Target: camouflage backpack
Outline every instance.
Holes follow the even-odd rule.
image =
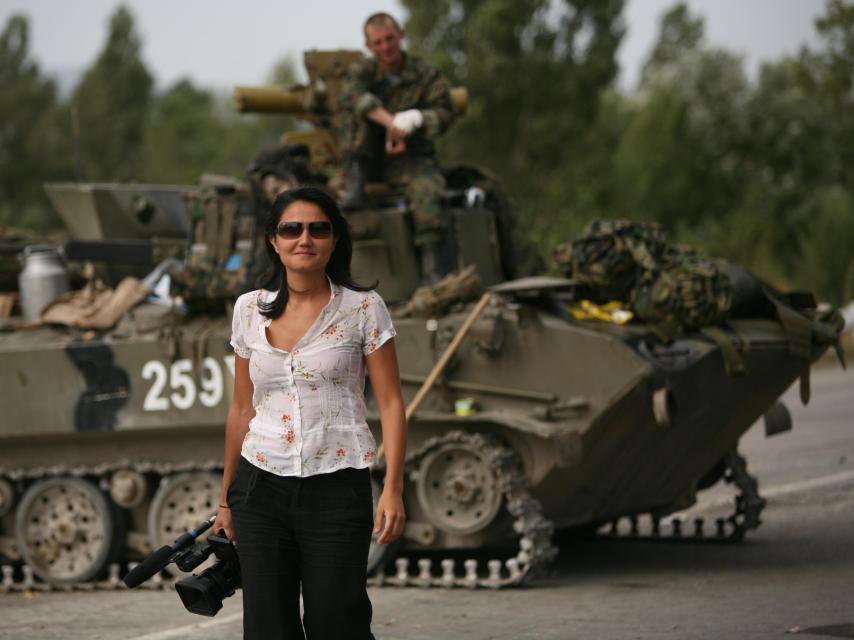
[[[654,270],[666,248],[666,235],[658,224],[647,222],[635,222],[624,219],[598,220],[589,223],[577,240],[559,246],[555,252],[555,259],[564,275],[590,287],[600,300],[628,300],[631,292],[644,272]]]
[[[668,244],[666,236],[659,224],[618,219],[614,220],[597,220],[588,225],[580,237],[570,244],[559,247],[556,257],[565,275],[593,288],[600,300],[620,300],[629,302],[638,319],[658,326],[661,332],[671,335],[682,331],[720,324],[726,317],[732,302],[732,288],[728,277],[715,262],[693,250]]]
[[[645,271],[631,292],[630,303],[638,318],[644,321],[657,324],[671,334],[686,330],[697,330],[708,326],[721,324],[726,318],[732,303],[732,287],[729,279],[716,262],[692,250],[672,247],[668,249],[655,269]]]

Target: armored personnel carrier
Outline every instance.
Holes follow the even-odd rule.
[[[694,503],[698,492],[724,478],[737,490],[731,516],[719,521],[711,537],[736,540],[759,524],[763,501],[737,450],[740,436],[765,413],[772,431],[790,428],[778,398],[795,379],[808,380],[809,366],[835,340],[835,328],[809,305],[781,304],[760,317],[732,317],[713,334],[690,330],[663,338],[654,325],[604,313],[572,314],[591,295],[589,284],[573,278],[521,277],[506,236],[510,213],[493,180],[475,169],[457,168],[446,172],[456,266],[463,271],[431,289],[420,289],[407,204],[380,184],[368,189],[369,207],[348,214],[354,237],[353,277],[362,281],[380,280],[379,290],[394,309],[401,376],[410,419],[405,498],[409,522],[398,545],[372,547],[370,561],[377,583],[499,587],[525,583],[557,554],[551,538],[555,528],[596,528],[628,517],[636,534],[640,516],[649,515],[649,536],[665,535],[661,519]],[[229,346],[228,301],[245,282],[254,251],[253,214],[239,185],[219,185],[211,190],[167,189],[174,197],[158,199],[155,187],[104,185],[56,185],[48,187],[76,242],[67,253],[128,274],[144,275],[180,250],[187,286],[182,307],[173,299],[141,302],[109,329],[8,322],[0,338],[0,387],[5,411],[0,426],[0,545],[5,589],[99,582],[114,586],[129,563],[172,539],[214,511],[219,490],[223,426],[231,394],[234,359]],[[308,52],[305,59],[311,82],[303,87],[236,89],[240,110],[299,114],[315,124],[316,129],[288,135],[283,143],[308,145],[316,172],[335,163],[337,151],[331,125],[337,87],[354,52]],[[192,279],[210,273],[233,275],[200,284]],[[383,478],[379,459],[375,482]]]

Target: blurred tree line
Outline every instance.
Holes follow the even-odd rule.
[[[616,87],[618,49],[625,31],[622,0],[402,0],[409,14],[406,25],[410,48],[441,66],[455,83],[469,87],[470,110],[441,141],[440,152],[445,163],[471,163],[488,169],[502,179],[533,235],[547,253],[558,243],[575,236],[592,218],[617,216],[660,221],[675,239],[742,263],[778,286],[808,288],[836,303],[854,299],[854,4],[849,0],[827,0],[824,15],[817,20],[818,45],[763,65],[755,81],[747,78],[741,58],[706,42],[703,20],[678,3],[665,14],[636,88],[627,92]],[[0,223],[46,227],[56,223],[40,190],[43,180],[74,179],[194,183],[205,170],[239,175],[260,147],[274,142],[290,122],[283,118],[235,116],[221,97],[184,79],[158,94],[140,56],[140,42],[129,13],[121,8],[113,15],[105,47],[71,95],[64,99],[29,57],[27,19],[13,16],[0,39]],[[293,81],[293,64],[279,63],[270,80]]]
[[[68,97],[60,97],[55,81],[42,74],[29,54],[29,23],[25,16],[12,16],[0,35],[0,224],[46,231],[62,224],[52,210],[41,186],[46,181],[130,181],[193,185],[204,172],[242,175],[251,158],[264,146],[277,143],[282,131],[293,126],[292,118],[241,116],[232,111],[228,95],[219,95],[184,78],[161,92],[155,92],[154,79],[141,59],[142,43],[129,10],[121,6],[111,17],[106,41],[97,57]],[[284,84],[295,82],[295,67],[288,58],[274,65],[268,81]]]
[[[538,242],[546,250],[575,235],[593,218],[616,216],[660,221],[675,239],[744,264],[779,287],[805,287],[838,304],[854,297],[854,4],[841,0],[828,0],[824,14],[816,23],[821,45],[763,65],[755,82],[748,81],[741,58],[705,42],[703,21],[680,2],[663,16],[656,42],[643,67],[638,87],[629,93],[616,89],[617,50],[625,31],[622,0],[402,0],[410,13],[407,29],[412,48],[436,61],[455,82],[470,87],[471,111],[440,144],[445,159],[485,165],[503,179]]]

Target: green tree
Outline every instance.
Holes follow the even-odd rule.
[[[42,178],[49,173],[46,169],[54,165],[55,146],[51,143],[56,135],[53,118],[56,102],[56,91],[53,82],[41,75],[37,65],[29,56],[29,24],[26,16],[16,15],[9,19],[0,37],[0,152],[0,224],[27,227],[45,228],[55,221],[48,208],[41,186]]]
[[[750,89],[739,58],[725,51],[708,47],[704,44],[702,19],[691,16],[683,4],[678,4],[664,16],[658,40],[644,68],[641,84],[615,158],[619,209],[634,217],[652,218],[675,230],[682,226],[695,226],[707,220],[718,220],[728,215],[741,199],[746,177],[745,155],[750,134],[745,108],[750,96]]]
[[[772,270],[785,282],[793,282],[810,214],[818,206],[817,195],[826,186],[835,161],[834,144],[824,110],[802,83],[800,63],[792,58],[763,65],[758,82],[745,106],[750,134],[745,165],[746,180],[749,184],[744,190],[740,203],[734,203],[730,226],[733,236],[737,236],[747,219],[753,219],[765,232],[753,240],[766,246],[762,253],[775,257],[773,261],[765,260],[764,268]]]
[[[854,128],[851,91],[854,73],[854,6],[831,0],[827,6],[827,14],[816,22],[822,42],[818,48],[763,65],[758,82],[745,106],[750,134],[745,164],[746,186],[741,201],[720,233],[706,236],[736,239],[728,244],[739,246],[745,253],[759,256],[758,264],[783,283],[816,290],[822,297],[839,302],[846,288],[838,283],[844,280],[851,249],[844,247],[854,241],[854,211],[851,207]],[[837,280],[837,284],[831,287],[828,278]],[[757,230],[746,235],[743,231],[749,228]],[[840,214],[848,206],[848,217]],[[753,240],[739,242],[747,236]]]
[[[141,40],[135,30],[133,18],[127,8],[120,6],[110,18],[108,39],[94,64],[87,72],[72,96],[72,108],[78,115],[83,178],[93,180],[136,180],[142,171],[143,141],[147,112],[150,105],[153,81],[140,56]]]
[[[854,9],[850,3],[831,0],[817,26],[823,41],[818,48],[763,65],[757,83],[751,87],[744,80],[739,61],[727,53],[709,48],[703,41],[702,22],[678,4],[663,20],[661,36],[645,68],[636,110],[631,117],[617,157],[618,175],[628,207],[665,222],[680,238],[744,264],[783,289],[798,286],[816,291],[823,298],[839,303],[852,294],[851,256],[854,251],[854,199],[851,188],[854,136],[852,101],[854,71]]]
[[[704,20],[698,16],[691,15],[687,6],[684,2],[680,2],[667,12],[662,19],[658,38],[649,57],[643,67],[641,75],[641,84],[648,85],[652,80],[652,76],[666,71],[669,67],[679,64],[688,53],[700,51],[704,43]]]
[[[589,209],[606,198],[609,151],[607,147],[614,137],[600,130],[602,101],[617,75],[616,51],[623,34],[622,0],[565,0],[557,4],[542,0],[404,0],[410,16],[406,26],[414,50],[430,58],[447,72],[453,82],[466,85],[470,93],[469,113],[442,139],[440,150],[446,162],[469,162],[488,168],[500,176],[533,225],[539,237],[548,243],[558,240],[555,234],[589,213]]]
[[[789,202],[790,235],[786,238],[798,260],[789,262],[791,279],[800,286],[815,289],[822,297],[838,304],[849,301],[854,295],[854,3],[842,0],[827,0],[826,13],[815,22],[822,44],[813,50],[804,50],[796,60],[786,62],[790,68],[789,94],[797,96],[799,109],[789,125],[790,134],[779,164],[789,168],[784,185]]]
[[[821,298],[839,306],[854,299],[854,195],[840,185],[834,185],[817,194],[808,227],[799,239],[801,256],[794,279],[796,283],[817,293]]]
[[[806,52],[801,56],[802,76],[806,90],[820,101],[827,113],[828,122],[837,145],[838,163],[835,168],[838,178],[854,193],[854,3],[841,0],[827,0],[827,13],[815,22],[825,47],[817,53]]]
[[[274,62],[267,77],[267,81],[272,84],[283,85],[290,85],[298,82],[298,64],[292,55],[285,55]]]
[[[214,97],[210,92],[197,88],[188,80],[181,80],[152,102],[145,130],[142,178],[148,182],[175,183],[195,183],[203,172],[216,170],[217,161],[221,161],[222,145],[227,128],[214,112]]]
[[[294,128],[295,122],[291,116],[264,115],[240,115],[233,111],[230,95],[222,95],[197,87],[186,79],[180,81],[153,99],[145,126],[143,169],[139,178],[152,182],[195,183],[203,173],[220,173],[242,176],[251,159],[264,147],[276,144],[284,131]],[[271,83],[288,85],[294,83],[296,75],[292,58],[283,58],[274,65],[269,77]]]

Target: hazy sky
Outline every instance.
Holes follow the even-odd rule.
[[[235,84],[260,83],[266,78],[275,60],[287,54],[297,56],[307,48],[361,48],[360,24],[369,13],[384,10],[406,19],[403,10],[397,0],[277,0],[123,0],[132,11],[144,41],[144,58],[161,87],[187,75],[201,85],[228,88]],[[801,44],[815,42],[814,18],[823,12],[824,0],[688,0],[690,8],[706,17],[707,40],[744,55],[751,74],[762,60],[796,52]],[[11,14],[21,12],[31,16],[31,52],[45,71],[67,76],[88,66],[104,43],[108,18],[120,0],[0,0],[0,22],[4,23]],[[628,30],[619,53],[622,70],[621,85],[633,87],[641,63],[655,39],[660,15],[675,2],[671,0],[628,0],[625,15]]]

